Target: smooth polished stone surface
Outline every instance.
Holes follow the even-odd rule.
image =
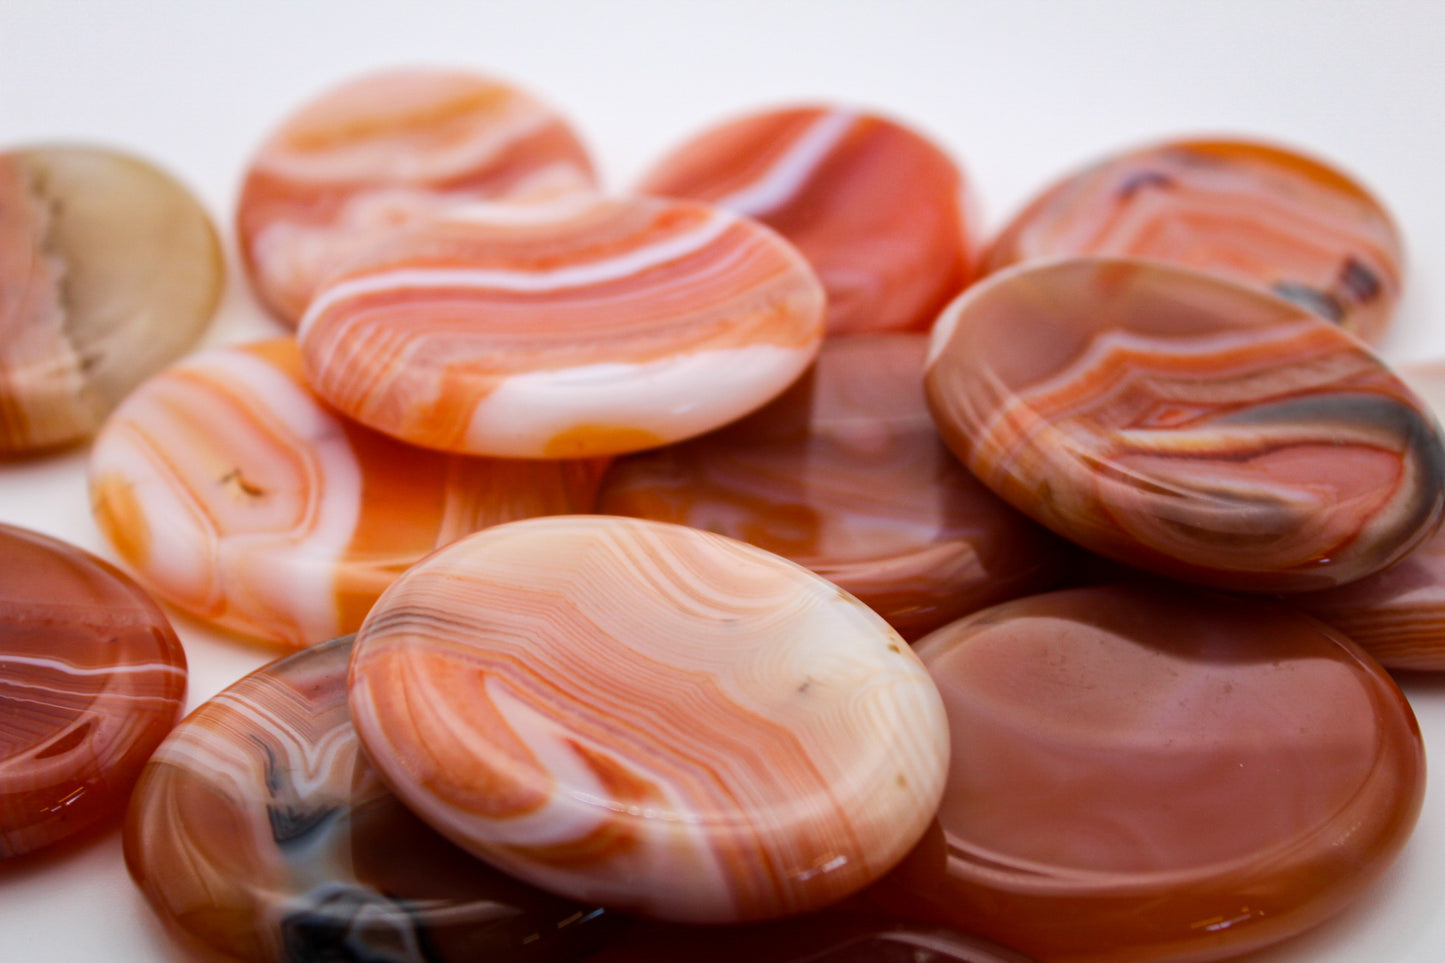
[[[915,645],[945,700],[954,750],[940,815],[942,836],[932,835],[879,888],[899,911],[979,933],[1046,961],[1217,960],[1273,943],[1325,920],[1358,896],[1397,856],[1416,822],[1424,794],[1424,754],[1419,731],[1406,699],[1378,664],[1337,632],[1280,604],[1158,584],[1070,590],[1004,603],[935,632]]]
[[[587,150],[563,118],[525,91],[503,81],[458,69],[395,68],[355,77],[321,93],[288,115],[251,160],[240,194],[237,213],[238,239],[247,271],[260,298],[283,320],[295,323],[332,265],[404,223],[424,219],[454,203],[479,200],[532,200],[595,187],[595,178]]]
[[[733,214],[701,204],[648,198],[610,199],[593,196],[529,208],[477,205],[381,243],[328,282],[308,310],[299,332],[308,377],[322,397],[363,423],[409,442],[443,450],[510,457],[579,457],[613,454],[661,445],[710,430],[760,407],[797,378],[815,356],[822,336],[823,292],[799,254],[771,231]]]
[[[179,641],[162,611],[135,583],[108,564],[75,547],[43,535],[0,524],[0,860],[38,849],[120,815],[143,764],[181,715],[186,689],[186,661]]]
[[[447,963],[576,960],[604,945],[618,922],[603,910],[558,898],[506,877],[441,839],[388,792],[362,752],[346,708],[346,674],[353,640],[345,636],[279,660],[239,681],[187,717],[155,754],[138,784],[123,836],[127,867],[153,909],[182,943],[253,963],[336,960]]]
[[[905,638],[912,639],[979,608],[1051,586],[1069,549],[980,484],[943,445],[926,406],[921,383],[927,336],[900,332],[829,338],[810,372],[775,401],[744,420],[689,442],[619,458],[607,471],[598,504],[600,512],[679,523],[746,541],[802,564],[859,598],[889,621]]]
[[[926,382],[929,402],[946,442],[985,483],[1021,510],[1095,552],[1163,574],[1242,591],[1301,591],[1343,584],[1386,568],[1430,535],[1440,522],[1445,456],[1435,420],[1417,397],[1356,339],[1287,301],[1186,269],[1140,261],[1084,258],[1021,266],[985,279],[949,306],[935,328]]]
[[[1081,255],[1107,255],[1155,258],[1202,270],[1285,297],[1370,342],[1379,342],[1400,295],[1404,256],[1400,234],[1382,204],[1354,179],[1321,161],[1287,147],[1236,139],[1183,139],[1132,149],[1100,160],[1050,186],[1013,218],[990,247],[985,270],[991,271],[1028,259]]]
[[[793,242],[811,263],[828,293],[828,334],[928,328],[941,308],[971,280],[980,247],[975,206],[961,171],[947,153],[923,135],[891,119],[850,107],[807,105],[750,113],[707,129],[675,148],[642,179],[638,192],[707,201],[762,221]]]
[[[949,749],[938,695],[908,645],[871,610],[806,569],[744,543],[687,528],[633,519],[579,516],[522,521],[480,532],[431,555],[388,588],[358,634],[351,675],[351,713],[368,754],[407,805],[454,841],[513,874],[555,892],[648,916],[691,922],[749,920],[800,913],[841,899],[890,869],[915,842],[936,810]]]
[[[186,351],[207,328],[221,295],[225,273],[220,245],[208,214],[185,186],[144,160],[108,148],[68,145],[30,147],[0,154],[0,458],[71,444],[89,437],[116,403],[136,384]]]
[[[1373,576],[1338,588],[1295,596],[1288,600],[1338,628],[1390,669],[1445,671],[1445,527],[1434,533],[1397,564]],[[1395,371],[1430,407],[1438,418],[1445,409],[1445,362],[1396,365]]]
[[[293,647],[315,643],[356,629],[382,590],[407,567],[435,548],[486,526],[525,517],[591,511],[602,466],[595,462],[484,459],[449,455],[407,446],[337,415],[314,396],[304,383],[296,341],[288,337],[209,351],[189,358],[147,382],[123,403],[96,439],[90,463],[91,499],[98,523],[121,558],[155,594],[214,625]]]

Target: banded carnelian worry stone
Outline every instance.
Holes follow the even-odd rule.
[[[528,520],[491,528],[446,547],[414,566],[384,593],[356,637],[349,699],[355,726],[371,759],[406,805],[452,840],[515,876],[575,899],[671,920],[718,923],[797,914],[842,899],[890,869],[916,841],[936,811],[949,749],[938,695],[908,645],[873,611],[806,569],[744,543],[685,527],[625,518],[579,516]]]
[[[708,129],[673,150],[646,175],[638,186],[639,192],[707,201],[762,221],[793,242],[810,262],[828,293],[828,334],[928,328],[939,310],[970,281],[980,245],[974,203],[961,170],[945,151],[920,133],[877,114],[840,106],[797,106],[749,114]]]
[[[984,279],[954,302],[936,325],[926,381],[929,401],[944,438],[980,479],[1022,511],[1097,553],[1170,576],[1243,591],[1298,591],[1342,584],[1382,570],[1429,536],[1440,523],[1445,454],[1434,418],[1417,397],[1354,337],[1283,299],[1173,265],[1124,259],[1084,258],[1020,266]]]
[[[135,583],[108,564],[82,550],[46,536],[0,524],[0,859],[39,849],[121,814],[147,758],[175,724],[183,707],[187,678],[184,650],[162,611]]]
[[[1400,295],[1404,250],[1397,230],[1382,204],[1352,178],[1316,159],[1285,147],[1241,140],[1201,139],[1171,141],[1127,151],[1104,159],[1055,183],[1015,216],[990,247],[986,269],[992,271],[1020,261],[1060,256],[1095,255],[1146,257],[1192,267],[1290,299],[1367,341],[1379,342]]]
[[[262,300],[283,320],[294,324],[333,265],[399,226],[425,218],[456,203],[480,200],[534,200],[594,187],[594,174],[586,149],[563,119],[531,95],[503,81],[461,70],[402,68],[361,75],[323,93],[291,114],[260,148],[247,171],[237,210],[238,239],[248,274]]]
[[[322,397],[348,416],[406,442],[454,452],[512,457],[583,457],[639,450],[699,434],[751,412],[784,390],[814,359],[822,338],[823,291],[799,254],[772,231],[716,207],[654,198],[612,199],[591,196],[532,207],[484,205],[450,211],[446,217],[382,241],[330,279],[309,308],[299,333],[308,378]]]

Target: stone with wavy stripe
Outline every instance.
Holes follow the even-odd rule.
[[[1425,757],[1416,720],[1403,694],[1374,660],[1334,629],[1274,602],[1157,583],[1081,589],[1011,601],[960,620],[920,640],[916,647],[943,695],[955,748],[936,831],[869,895],[906,916],[965,929],[1047,961],[1210,961],[1236,957],[1315,927],[1361,897],[1403,849],[1419,815],[1425,790]]]
[[[927,329],[940,309],[971,280],[980,247],[975,204],[961,169],[943,149],[919,132],[877,113],[839,105],[802,105],[750,113],[706,129],[672,150],[645,175],[638,186],[639,192],[707,201],[762,221],[792,241],[811,263],[828,293],[828,333]]]
[[[905,638],[912,639],[978,608],[1050,586],[1069,550],[978,482],[943,445],[925,404],[922,377],[927,337],[918,333],[890,332],[828,338],[809,373],[779,398],[746,419],[689,442],[619,458],[607,471],[599,498],[599,511],[683,524],[737,538],[789,558],[832,581],[884,616]]]
[[[822,339],[823,292],[799,254],[772,232],[728,212],[693,202],[587,197],[531,207],[473,206],[379,244],[326,283],[299,328],[306,370],[318,393],[349,416],[407,442],[450,451],[513,457],[579,457],[637,450],[696,435],[746,414],[778,394],[807,368]]]
[[[1320,160],[1285,146],[1234,139],[1181,139],[1128,150],[1100,160],[1048,187],[1019,212],[992,243],[987,258],[987,272],[1029,259],[1082,255],[1148,257],[1193,267],[1285,297],[1372,343],[1380,341],[1400,296],[1404,256],[1401,236],[1383,205],[1353,178]]]
[[[162,611],[134,582],[108,564],[78,548],[40,534],[0,524],[0,860],[42,848],[121,816],[143,764],[181,715],[188,673],[181,644]]]
[[[439,963],[576,960],[604,945],[618,926],[610,913],[538,891],[491,869],[443,840],[407,810],[385,787],[361,750],[346,708],[346,676],[353,640],[345,636],[272,663],[234,684],[191,714],[160,747],[140,778],[124,833],[126,866],[152,908],[183,945],[246,963],[340,960]]]
[[[357,628],[377,596],[401,571],[435,548],[488,525],[536,515],[589,511],[602,465],[593,462],[480,459],[410,447],[341,417],[317,399],[305,384],[294,337],[202,352],[148,381],[119,408],[98,436],[90,460],[91,501],[100,526],[124,561],[156,595],[214,625],[294,647],[314,643]]]
[[[1188,580],[1247,591],[1300,591],[1333,586],[1365,577],[1399,561],[1440,523],[1445,456],[1435,419],[1416,396],[1356,339],[1290,302],[1184,268],[1127,259],[1083,258],[1019,267],[984,280],[950,306],[935,329],[927,381],[928,399],[945,439],[980,479],[1021,510],[1103,556]]]
[[[530,94],[506,82],[467,71],[435,68],[395,68],[358,76],[329,89],[294,110],[264,142],[248,166],[237,207],[238,240],[246,269],[259,296],[280,319],[294,324],[332,265],[404,223],[425,219],[455,203],[482,200],[534,200],[594,187],[595,177],[586,148],[563,118]]]
[[[392,584],[357,635],[349,702],[359,735],[379,770],[406,804],[446,836],[508,872],[557,893],[649,916],[692,922],[747,920],[795,914],[842,899],[889,869],[915,842],[936,810],[949,749],[938,696],[908,645],[872,611],[816,575],[753,546],[679,526],[610,516],[527,520],[489,529],[435,553]]]
[[[219,301],[225,278],[223,255],[210,217],[185,185],[141,158],[101,146],[75,145],[31,147],[0,153],[0,458],[74,444],[90,437],[117,403],[142,380],[182,355],[204,332]]]

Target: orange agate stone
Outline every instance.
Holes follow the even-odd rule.
[[[593,504],[602,465],[592,462],[483,459],[453,456],[407,446],[341,417],[318,400],[304,383],[296,341],[290,337],[214,350],[191,357],[145,383],[115,412],[95,441],[89,470],[93,507],[101,529],[136,576],[160,597],[208,622],[255,637],[294,646],[311,644],[357,628],[381,591],[407,567],[435,548],[486,526],[534,515],[589,511]]]
[[[113,567],[79,549],[46,536],[0,524],[0,860],[39,849],[120,815],[144,763],[181,715],[188,676],[184,652],[164,613],[136,584]]]
[[[370,758],[407,806],[455,842],[522,880],[571,898],[687,923],[752,920],[800,913],[842,899],[890,869],[917,840],[936,810],[949,748],[938,695],[909,646],[876,614],[820,577],[770,553],[711,533],[636,519],[580,516],[522,521],[486,530],[435,553],[407,572],[383,595],[357,635],[348,696],[354,724]]]
[[[1178,578],[1247,591],[1300,591],[1342,584],[1384,569],[1428,537],[1440,523],[1445,453],[1435,420],[1415,395],[1354,337],[1283,299],[1173,265],[1126,259],[1084,258],[1018,266],[983,280],[954,302],[935,326],[926,382],[929,402],[946,441],[984,483],[1027,514],[1101,555]]]
[[[750,114],[705,130],[669,153],[638,184],[639,192],[707,201],[764,222],[799,247],[828,291],[828,334],[928,328],[939,310],[969,282],[979,246],[972,202],[961,170],[945,152],[923,135],[883,116],[845,107],[799,106]]]
[[[1405,697],[1376,662],[1334,630],[1273,602],[1219,596],[1158,585],[1080,589],[1012,601],[958,621],[915,645],[944,696],[954,751],[939,817],[943,837],[930,839],[877,889],[900,912],[978,933],[1046,961],[1209,961],[1232,957],[1288,937],[1325,920],[1360,894],[1394,859],[1412,830],[1424,796],[1424,759],[1419,730]]]
[[[1192,267],[1284,297],[1372,343],[1380,339],[1400,294],[1403,254],[1399,233],[1382,204],[1353,179],[1322,162],[1288,148],[1243,140],[1202,139],[1172,141],[1112,155],[1068,176],[1041,193],[1006,226],[989,249],[986,271],[1029,259],[1078,255],[1145,256]]]
[[[533,207],[477,205],[382,241],[332,276],[312,303],[298,332],[309,379],[320,395],[349,417],[410,443],[454,452],[511,457],[583,457],[639,450],[699,434],[751,412],[785,389],[812,362],[822,338],[823,292],[799,254],[774,233],[734,214],[701,204],[650,198],[608,199],[591,195]]]
[[[237,210],[238,237],[245,266],[259,296],[282,320],[295,323],[332,266],[392,230],[461,201],[545,198],[594,187],[593,169],[585,147],[561,117],[527,93],[502,81],[460,70],[406,68],[365,75],[326,91],[291,114],[260,148],[247,171]]]
[[[1069,549],[990,492],[944,447],[924,402],[922,375],[927,339],[923,334],[896,332],[829,338],[808,374],[775,401],[744,420],[688,442],[617,459],[606,474],[598,503],[599,511],[678,523],[743,540],[796,561],[840,586],[877,611],[906,638],[914,638],[975,609],[1049,586]]]

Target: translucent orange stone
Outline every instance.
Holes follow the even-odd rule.
[[[165,615],[134,582],[106,563],[77,548],[48,537],[0,525],[0,859],[39,849],[121,815],[144,762],[180,717],[188,678],[183,650]]]
[[[944,696],[953,747],[947,787],[938,817],[943,834],[927,840],[873,894],[904,914],[961,927],[1048,961],[1218,960],[1261,947],[1313,927],[1357,897],[1395,858],[1415,825],[1424,794],[1424,759],[1419,730],[1405,697],[1378,664],[1341,634],[1278,603],[1220,596],[1157,584],[1070,590],[1004,603],[935,632],[915,645]]]
[[[748,114],[707,129],[672,150],[639,182],[639,192],[707,201],[764,222],[796,245],[816,271],[828,295],[827,333],[926,329],[940,309],[971,280],[979,247],[975,208],[962,171],[943,149],[923,135],[894,120],[850,107],[817,105],[781,108]]]
[[[923,397],[924,334],[897,332],[828,338],[810,372],[778,399],[744,420],[688,442],[619,458],[608,469],[598,501],[599,511],[682,524],[730,536],[787,557],[832,581],[884,616],[906,638],[914,638],[973,610],[1050,585],[1069,549],[981,485],[942,444]]]
[[[1181,139],[1134,149],[1104,158],[1048,187],[1018,213],[993,242],[987,257],[987,272],[1029,259],[1081,255],[1150,257],[1198,269],[1287,298],[1369,342],[1379,342],[1399,298],[1404,257],[1400,235],[1383,205],[1352,178],[1320,160],[1286,147],[1237,139]]]

